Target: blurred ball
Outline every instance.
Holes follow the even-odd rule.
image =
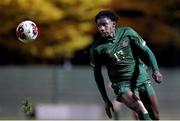
[[[27,21],[23,21],[20,23],[19,24],[16,29],[16,35],[17,37],[20,41],[25,43],[33,41],[37,38],[38,34],[38,29],[36,25],[33,21],[29,20],[25,20]]]

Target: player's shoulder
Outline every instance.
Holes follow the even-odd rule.
[[[91,45],[90,49],[94,49],[99,45],[99,41],[94,41]]]
[[[99,43],[98,41],[94,41],[91,46],[90,49],[90,53],[92,54],[97,52],[97,50]]]
[[[135,30],[131,27],[127,26],[121,26],[123,27],[118,27],[116,28],[120,31],[121,30],[129,31],[131,31]]]
[[[94,50],[98,48],[98,46],[102,45],[102,39],[100,35],[96,37],[91,45],[91,50]]]
[[[125,31],[125,34],[130,35],[136,35],[137,33],[133,28],[128,26],[123,26],[125,27],[119,27],[118,30],[120,31],[124,30],[122,31]]]

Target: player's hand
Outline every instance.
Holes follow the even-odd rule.
[[[155,82],[160,83],[161,83],[161,82],[163,78],[162,74],[158,71],[153,71],[152,76],[155,81]]]
[[[114,113],[113,103],[112,105],[111,101],[106,101],[105,104],[105,109],[106,113],[110,119],[112,118],[111,109]]]

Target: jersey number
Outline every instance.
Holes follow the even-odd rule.
[[[124,56],[124,52],[121,50],[115,53],[114,54],[115,57],[117,61],[119,61],[125,58]]]

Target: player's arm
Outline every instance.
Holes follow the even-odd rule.
[[[103,99],[105,102],[108,101],[109,101],[109,99],[106,92],[104,81],[102,74],[102,72],[101,65],[96,65],[93,67],[94,71],[94,75],[96,83],[101,94]]]
[[[146,44],[146,42],[134,31],[133,30],[133,35],[131,37],[132,41],[135,46],[139,51],[140,55],[139,53],[140,57],[145,58],[144,60],[148,61],[146,62],[145,63],[151,67],[153,72],[152,71],[152,76],[156,82],[160,83],[162,79],[162,76],[160,72],[159,71],[158,65],[154,54],[153,53]]]
[[[95,80],[99,90],[101,94],[104,101],[108,101],[109,100],[106,92],[104,81],[102,73],[102,69],[101,60],[97,51],[96,51],[92,48],[91,47],[90,56],[90,64],[93,68]]]
[[[111,110],[114,111],[113,105],[112,104],[107,95],[105,87],[104,80],[102,74],[102,72],[101,65],[95,65],[94,68],[94,74],[96,82],[96,83],[101,94],[103,99],[105,102],[105,107],[106,113],[110,119],[111,118],[112,118]]]
[[[139,53],[142,58],[145,58],[146,62],[147,60],[146,64],[151,67],[153,71],[158,71],[159,70],[157,62],[154,54],[153,53],[146,44],[146,42],[144,40],[139,42],[138,38],[135,43],[140,53]],[[137,42],[139,43],[136,43]]]
[[[97,55],[93,52],[92,54],[91,52],[91,65],[93,68],[95,80],[96,83],[99,91],[100,91],[102,97],[105,103],[105,107],[106,113],[110,119],[112,117],[111,112],[111,108],[113,112],[114,111],[113,106],[107,95],[107,93],[105,87],[104,81],[102,73],[102,65],[98,62],[99,60]]]

